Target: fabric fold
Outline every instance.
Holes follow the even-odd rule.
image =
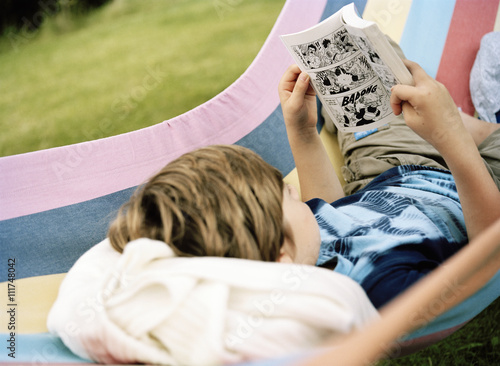
[[[81,357],[103,363],[150,363],[180,365],[201,365],[224,364],[265,357],[269,358],[299,352],[318,345],[328,337],[357,329],[378,316],[376,311],[359,285],[347,277],[328,270],[306,265],[273,263],[230,258],[202,257],[189,258],[177,257],[165,243],[148,239],[139,239],[127,244],[122,255],[113,250],[108,240],[96,245],[77,261],[62,283],[58,297],[48,317],[48,328],[54,334],[58,335],[71,350]]]

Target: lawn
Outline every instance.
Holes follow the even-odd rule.
[[[500,299],[497,300],[471,321],[462,328],[442,341],[417,353],[397,359],[381,361],[377,366],[405,366],[409,365],[428,366],[487,366],[500,365]]]
[[[114,0],[108,5],[86,16],[70,19],[63,14],[46,22],[38,32],[26,35],[7,33],[0,40],[0,131],[0,156],[16,154],[110,136],[146,127],[183,113],[212,98],[236,80],[250,64],[264,42],[285,0],[221,0],[207,1],[197,0],[167,1],[145,0],[140,1]],[[409,357],[391,361],[382,361],[380,365],[487,365],[500,364],[500,300],[497,301],[461,330],[438,344]]]
[[[114,0],[108,5],[86,16],[71,20],[63,14],[43,24],[42,29],[26,36],[6,33],[0,43],[0,131],[0,156],[16,154],[110,136],[149,126],[183,113],[215,96],[238,78],[251,63],[266,39],[283,5],[284,0],[264,0],[254,1],[232,0],[202,1],[198,0],[166,1],[145,0],[141,1]]]

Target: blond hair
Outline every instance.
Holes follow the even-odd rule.
[[[259,156],[250,150],[236,145],[219,145],[199,149],[184,155],[166,165],[163,169],[137,190],[130,200],[120,210],[117,217],[110,227],[108,235],[112,245],[117,251],[122,252],[126,244],[133,240],[144,237],[163,241],[172,248],[178,256],[207,256],[230,257],[269,261],[277,261],[284,238],[282,202],[283,198],[283,183],[280,171],[268,164]]]

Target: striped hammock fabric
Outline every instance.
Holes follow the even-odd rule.
[[[108,138],[24,154],[0,158],[0,242],[4,268],[9,258],[13,271],[1,270],[0,293],[9,294],[9,273],[15,273],[15,311],[16,317],[15,358],[9,357],[4,345],[0,354],[0,362],[12,364],[24,362],[77,364],[87,362],[72,354],[58,338],[47,333],[46,318],[64,275],[82,254],[105,238],[108,224],[117,210],[129,197],[135,188],[167,163],[182,154],[199,147],[214,144],[239,144],[253,149],[267,161],[281,170],[289,183],[297,180],[293,159],[287,139],[277,92],[277,84],[282,74],[293,61],[278,36],[295,32],[314,25],[352,1],[340,0],[288,0],[261,50],[247,70],[228,88],[211,100],[182,115],[140,130]],[[407,57],[421,64],[430,75],[445,84],[457,104],[465,112],[474,114],[469,88],[469,76],[482,35],[500,28],[499,0],[356,0],[355,5],[364,18],[376,21],[383,31],[399,43]],[[432,343],[451,333],[486,307],[498,296],[500,277],[498,273],[485,290],[478,293],[458,310],[446,314],[410,336],[406,345],[408,353]],[[334,138],[323,130],[321,134],[335,167],[339,173],[342,159]],[[0,331],[1,340],[10,340],[9,322],[2,322]]]

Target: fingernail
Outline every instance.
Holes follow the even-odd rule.
[[[309,79],[309,77],[307,73],[306,72],[302,72],[299,76],[299,79],[303,81],[308,81]]]

